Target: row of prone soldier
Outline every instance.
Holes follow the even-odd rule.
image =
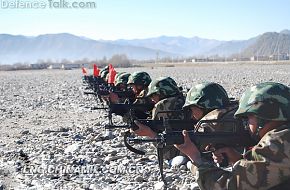
[[[128,149],[138,154],[145,155],[144,151],[136,149],[132,145],[139,143],[153,142],[156,147],[157,151],[161,177],[164,182],[163,167],[163,161],[167,160],[169,164],[174,163],[174,159],[179,159],[178,164],[186,164],[199,185],[200,189],[285,189],[290,188],[290,150],[289,146],[290,140],[290,87],[274,82],[266,82],[255,85],[246,90],[239,99],[229,97],[225,89],[219,84],[212,82],[205,82],[197,84],[189,89],[183,89],[170,77],[160,77],[153,80],[147,72],[135,72],[131,74],[124,72],[111,72],[110,67],[107,66],[96,75],[84,75],[83,80],[90,91],[85,94],[94,94],[103,106],[94,109],[108,109],[109,122],[105,127],[110,131],[116,128],[126,129],[124,136],[124,143]],[[114,125],[112,118],[114,114],[123,116],[124,125]],[[107,81],[110,77],[115,79]]]

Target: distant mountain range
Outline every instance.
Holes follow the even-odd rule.
[[[206,39],[201,38],[197,37],[190,38],[180,37],[182,36],[176,37],[160,36],[160,37],[144,39],[126,40],[122,40],[110,41],[111,43],[119,45],[128,45],[132,46],[144,47],[152,49],[162,50],[163,51],[168,52],[182,56],[202,55],[203,54],[214,47],[216,47],[222,44],[223,43],[222,41]]]
[[[34,37],[16,36],[4,34],[0,34],[0,63],[4,64],[6,63],[25,62],[29,62],[33,63],[40,59],[45,60],[49,59],[54,60],[60,60],[64,59],[73,60],[77,60],[86,58],[89,59],[101,59],[105,56],[108,58],[115,54],[127,54],[127,56],[131,58],[142,59],[151,58],[156,56],[156,50],[148,48],[142,47],[127,46],[114,44],[108,42],[98,41],[76,36],[69,34],[63,33],[61,34],[47,34]],[[160,50],[159,52],[160,56],[172,56],[172,53],[166,52]]]
[[[261,56],[265,56],[283,54],[289,54],[290,52],[290,31],[288,30],[284,30],[280,32],[281,33],[271,32],[265,33],[255,40],[255,41],[256,42],[251,44],[242,51],[242,56],[247,57],[257,55]]]
[[[41,59],[46,60],[48,59],[61,61],[62,59],[73,60],[77,60],[86,58],[91,60],[96,59],[101,59],[105,56],[108,58],[115,54],[125,54],[132,59],[155,59],[157,55],[159,58],[168,57],[213,56],[211,55],[228,56],[238,54],[244,57],[250,57],[256,55],[263,55],[268,56],[274,54],[290,52],[290,30],[284,30],[279,33],[275,32],[268,32],[247,40],[233,41],[222,41],[211,39],[205,39],[197,37],[190,38],[180,37],[174,37],[162,36],[154,38],[126,40],[122,39],[113,41],[99,40],[94,40],[66,33],[41,35],[34,37],[30,37],[18,35],[0,34],[0,64],[9,64],[19,62],[25,62],[34,63]]]

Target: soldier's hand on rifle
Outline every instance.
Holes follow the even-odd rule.
[[[189,137],[188,132],[185,130],[182,131],[184,138],[184,144],[180,144],[180,145],[175,144],[174,146],[189,157],[193,163],[193,164],[198,165],[201,163],[201,159],[200,152],[196,146],[191,140]]]
[[[134,123],[140,128],[138,129],[133,131],[132,129],[130,130],[139,136],[147,136],[151,138],[156,138],[157,134],[153,131],[152,132],[151,128],[135,120]]]
[[[118,103],[119,102],[119,98],[117,94],[112,92],[111,91],[109,97],[111,102],[114,103]]]
[[[233,164],[242,158],[242,157],[243,156],[234,149],[229,147],[226,147],[218,149],[212,153],[212,157],[215,163],[220,163],[222,162],[224,158],[223,154],[226,154],[228,161],[231,164]]]

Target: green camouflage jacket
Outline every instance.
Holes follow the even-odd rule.
[[[183,106],[185,102],[185,98],[181,95],[181,96],[172,97],[164,99],[156,103],[152,111],[152,119],[156,120],[161,119],[161,117],[169,119],[183,119],[184,117],[183,112],[163,113],[157,113],[161,111],[176,110],[182,110],[182,106]],[[176,156],[180,155],[180,151],[178,150],[173,146],[167,146],[163,148],[163,157],[165,160],[169,160],[175,157]]]
[[[153,107],[153,103],[150,98],[146,97],[146,94],[148,90],[147,88],[140,92],[140,93],[137,97],[137,99],[132,103],[135,104],[143,104],[149,106],[147,107],[145,106],[144,105],[144,109],[136,109],[135,112],[136,115],[130,115],[130,113],[128,113],[124,114],[123,118],[123,122],[128,123],[133,119],[145,119],[143,118],[139,118],[139,115],[147,114],[151,115],[151,110],[148,110],[148,107],[150,107],[149,105],[152,105],[151,109]],[[126,103],[130,102],[127,98],[124,102]]]
[[[137,98],[134,102],[134,104],[141,104],[152,103],[151,99],[147,97],[146,98],[147,91],[148,93],[148,88],[145,88],[145,89],[141,91],[137,97]]]
[[[208,163],[204,163],[197,167],[193,165],[191,169],[192,173],[197,176],[197,181],[201,189],[207,189],[205,190],[214,189],[216,190],[221,189],[232,189],[255,190],[260,189],[258,190],[270,189],[276,186],[275,189],[279,189],[278,185],[286,181],[286,182],[290,180],[290,124],[284,125],[272,130],[265,134],[258,144],[245,154],[244,158],[238,161],[234,164],[232,172],[226,171],[213,165]]]
[[[203,129],[207,131],[205,132],[222,131],[227,131],[231,132],[233,128],[232,129],[232,124],[227,122],[221,123],[212,122],[208,123],[203,123],[204,120],[218,120],[222,122],[222,121],[227,120],[234,120],[234,113],[237,111],[238,107],[238,103],[234,104],[232,104],[227,106],[226,108],[216,109],[215,109],[208,113],[197,123],[195,127],[200,127],[200,129]]]
[[[164,118],[173,119],[184,119],[183,112],[162,113],[160,113],[158,112],[173,110],[182,110],[182,106],[183,106],[185,102],[185,98],[181,95],[179,96],[177,96],[164,99],[156,103],[152,111],[152,119],[157,120],[162,117]]]

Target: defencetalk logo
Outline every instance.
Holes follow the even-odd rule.
[[[0,0],[0,9],[96,9],[97,7],[97,2],[95,1],[78,1],[58,0],[26,0],[28,1],[22,0]]]

